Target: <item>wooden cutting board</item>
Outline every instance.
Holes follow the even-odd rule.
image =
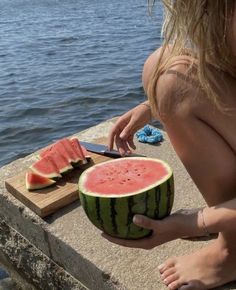
[[[41,217],[45,217],[63,207],[71,203],[79,198],[78,187],[78,179],[81,174],[85,169],[94,165],[111,159],[111,158],[96,154],[90,152],[91,159],[88,164],[80,166],[81,168],[74,169],[70,172],[66,174],[52,186],[47,188],[38,190],[30,191],[27,190],[25,184],[25,178],[26,170],[11,178],[5,181],[5,185],[8,191],[15,197],[37,214]]]

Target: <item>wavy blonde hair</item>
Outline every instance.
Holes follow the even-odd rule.
[[[147,94],[154,113],[157,109],[156,97],[155,99],[157,81],[160,76],[171,64],[172,57],[186,54],[186,48],[190,48],[191,57],[196,60],[196,72],[195,76],[199,85],[206,95],[218,108],[222,109],[222,105],[212,83],[209,79],[207,72],[207,67],[210,64],[219,71],[226,72],[235,78],[236,75],[235,60],[228,42],[229,29],[234,11],[235,0],[163,0],[164,8],[164,21],[162,31],[164,38],[164,42],[162,47],[161,56],[155,69],[147,88]],[[163,55],[167,47],[171,48],[170,57],[163,61]],[[154,5],[155,0],[148,0],[149,8]]]

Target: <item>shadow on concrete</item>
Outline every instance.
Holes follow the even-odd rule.
[[[72,203],[58,210],[54,213],[44,218],[44,221],[48,223],[49,224],[51,224],[56,220],[69,213],[80,206],[81,206],[80,200],[77,200]]]
[[[219,234],[210,234],[210,236],[194,237],[189,237],[183,238],[181,239],[195,242],[196,240],[196,242],[203,241],[210,241],[216,239],[217,239],[218,235]]]

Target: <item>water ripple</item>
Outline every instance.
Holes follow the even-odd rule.
[[[0,101],[0,166],[25,155],[58,139],[85,129],[114,116],[119,115],[132,107],[145,98],[141,81],[141,75],[143,64],[146,58],[161,42],[160,36],[162,12],[158,7],[154,17],[149,17],[146,3],[138,0],[128,1],[124,0],[118,1],[112,0],[97,1],[67,0],[0,0],[0,13],[1,17],[0,26]]]

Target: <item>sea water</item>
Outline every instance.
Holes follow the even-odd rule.
[[[162,9],[158,0],[152,16],[149,15],[147,1],[135,0],[88,0],[0,0],[0,7],[0,166],[18,158],[26,155],[58,139],[78,132],[115,116],[122,114],[145,99],[141,78],[143,64],[150,53],[161,45],[161,35]]]

